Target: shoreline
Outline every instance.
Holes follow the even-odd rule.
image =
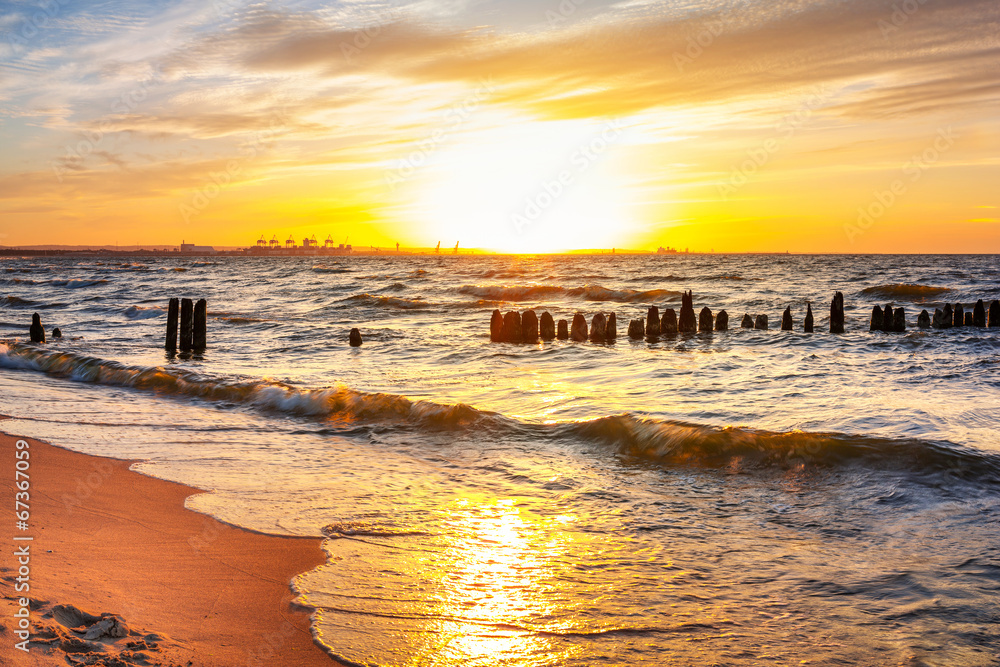
[[[4,599],[0,630],[0,663],[22,666],[66,665],[71,654],[75,664],[123,664],[204,667],[254,667],[273,664],[308,667],[339,664],[314,641],[311,624],[312,608],[295,605],[292,579],[327,562],[321,538],[275,537],[233,527],[184,507],[186,498],[205,491],[131,471],[134,461],[88,455],[0,430],[0,456],[5,502],[9,515],[6,555],[0,562],[0,586]],[[20,439],[30,444],[30,504],[29,542],[14,542],[15,444]],[[31,640],[28,654],[15,648],[18,598],[27,595],[31,600]],[[15,592],[18,559],[10,555],[24,544],[30,545],[30,592]],[[113,628],[106,633],[96,629],[111,614],[127,625],[127,632]]]

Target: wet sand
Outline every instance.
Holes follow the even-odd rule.
[[[200,490],[131,472],[131,462],[83,455],[30,439],[30,530],[17,531],[14,513],[15,437],[0,432],[0,473],[6,531],[0,586],[4,598],[0,620],[0,663],[15,665],[109,664],[185,665],[215,667],[244,665],[327,666],[336,664],[311,638],[309,610],[295,605],[289,583],[293,577],[325,563],[320,539],[267,536],[232,527],[184,508],[184,499]],[[21,594],[14,591],[18,566],[13,550],[30,543],[30,589],[33,641],[27,654],[15,648],[14,617]],[[93,640],[83,635],[105,613],[117,615],[128,627],[127,637],[114,628]],[[15,534],[35,537],[32,542],[14,542]]]

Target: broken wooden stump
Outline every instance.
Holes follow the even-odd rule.
[[[1000,300],[993,300],[990,305],[988,312],[988,327],[1000,327]]]
[[[167,326],[165,345],[165,349],[169,351],[176,351],[177,347],[178,327],[179,303],[178,298],[171,298],[168,303]]]
[[[504,318],[499,309],[493,311],[490,324],[490,337],[492,342],[504,342]]]
[[[61,338],[62,338],[62,333],[60,328],[59,327],[55,327],[52,332],[52,336],[54,339]]]
[[[884,317],[882,308],[876,304],[873,308],[870,323],[870,331],[883,331]]]
[[[595,343],[602,343],[606,341],[606,334],[607,320],[603,313],[596,313],[592,319],[590,330],[590,340]]]
[[[195,351],[202,351],[206,349],[207,345],[207,300],[201,299],[195,303],[193,321],[192,346]]]
[[[964,327],[973,327],[973,312],[964,312]]]
[[[751,329],[754,328],[754,321],[750,314],[746,313],[743,318],[741,324],[741,328]]]
[[[352,328],[349,333],[349,343],[351,347],[358,347],[362,346],[363,342],[360,330],[357,328]]]
[[[844,298],[842,292],[836,292],[831,304],[830,333],[836,333],[841,334],[845,332]]]
[[[728,314],[726,310],[721,310],[716,317],[715,326],[715,331],[728,331]]]
[[[588,340],[588,329],[585,317],[580,313],[576,313],[574,316],[570,332],[570,337],[572,341],[579,342],[584,342]]]
[[[964,309],[962,303],[954,304],[953,311],[953,327],[965,327],[965,322]]]
[[[658,306],[653,305],[648,308],[645,329],[647,336],[654,337],[660,335],[660,318]]]
[[[29,338],[32,343],[45,343],[45,330],[41,323],[39,314],[35,312],[32,316],[32,322],[29,328]]]
[[[905,311],[903,307],[898,307],[893,312],[893,320],[892,331],[898,333],[905,332],[906,328]]]
[[[766,330],[769,328],[768,323],[768,317],[765,313],[757,316],[755,323],[754,328],[758,330]]]
[[[814,333],[814,317],[811,309],[811,305],[807,303],[807,313],[804,320],[804,332],[809,333]]]
[[[534,310],[528,309],[522,316],[522,342],[531,343],[537,342],[539,335],[539,328],[538,319]]]
[[[640,319],[630,320],[628,331],[628,334],[631,339],[640,340],[645,337],[644,325],[644,321]]]
[[[690,290],[682,295],[682,305],[679,318],[678,326],[678,330],[683,333],[694,333],[697,329],[697,323],[695,313],[693,307],[693,293]]]
[[[511,343],[520,343],[522,338],[522,326],[521,317],[519,313],[515,311],[509,311],[504,317],[504,341]]]
[[[661,334],[670,334],[677,333],[678,327],[676,312],[673,308],[666,308],[661,319],[660,330]]]
[[[923,329],[927,329],[931,327],[931,316],[925,308],[918,316],[917,323],[918,328]]]
[[[705,306],[699,314],[699,331],[704,332],[709,332],[713,331],[714,325],[714,319],[711,309]]]
[[[790,308],[788,305],[782,315],[782,320],[781,331],[793,331],[793,320]]]
[[[982,299],[979,299],[976,303],[973,310],[973,326],[978,327],[986,327],[987,320],[986,319],[986,312],[984,303]]]
[[[606,339],[609,341],[614,341],[617,337],[617,323],[616,314],[613,312],[607,316],[606,333]]]
[[[560,340],[569,340],[569,328],[567,320],[562,319],[558,321],[557,330],[557,338]]]
[[[193,341],[193,303],[191,299],[183,298],[181,304],[179,338],[179,348],[182,352],[191,350]]]
[[[554,319],[549,312],[544,311],[540,319],[540,336],[543,341],[552,341],[556,336]]]

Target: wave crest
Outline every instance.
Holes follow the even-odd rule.
[[[951,291],[951,288],[898,283],[871,287],[862,290],[861,294],[867,297],[883,299],[913,301],[920,302],[933,299]]]
[[[473,286],[467,285],[459,288],[459,293],[489,300],[515,302],[540,300],[545,297],[568,297],[591,301],[629,303],[643,303],[675,299],[680,298],[681,292],[662,289],[643,290],[625,289],[610,289],[597,285],[589,285],[573,288],[568,288],[552,285],[493,285]]]

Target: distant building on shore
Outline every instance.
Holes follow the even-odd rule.
[[[181,253],[215,254],[217,252],[213,246],[201,246],[193,244],[188,244],[182,241],[180,248]]]

